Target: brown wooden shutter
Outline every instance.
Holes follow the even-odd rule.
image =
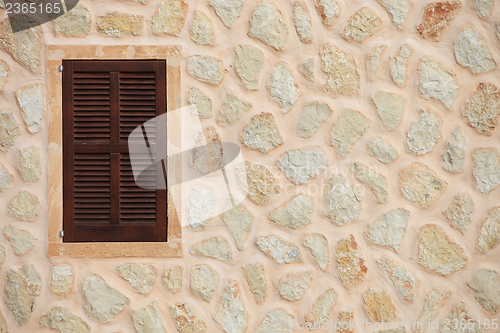
[[[64,242],[151,242],[167,240],[167,201],[166,190],[148,190],[136,186],[130,162],[128,146],[128,137],[131,131],[151,119],[166,112],[166,62],[162,60],[63,60],[63,218]],[[150,171],[151,182],[155,181],[162,171],[154,169]]]

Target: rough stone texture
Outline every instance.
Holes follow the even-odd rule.
[[[303,271],[305,272],[291,273],[286,275],[278,280],[278,286],[277,288],[279,293],[282,298],[291,301],[295,301],[301,299],[309,287],[313,277],[312,273],[307,271]]]
[[[367,69],[369,78],[373,80],[375,77],[377,73],[378,69],[380,65],[382,53],[384,52],[387,47],[386,45],[380,45],[382,46],[373,47],[375,48],[371,49],[368,55],[367,64]]]
[[[250,103],[240,99],[232,94],[227,94],[218,112],[218,118],[217,120],[220,126],[226,126],[231,124],[239,120],[242,115],[246,112],[251,109],[252,105]],[[262,113],[266,115],[271,115],[266,113]]]
[[[57,264],[52,267],[51,286],[51,292],[52,292],[58,295],[63,295],[67,294],[72,291],[74,277],[73,270],[72,266],[65,264]]]
[[[313,211],[313,204],[311,200],[307,197],[303,195],[298,195],[293,198],[285,205],[273,211],[269,214],[269,218],[273,224],[284,229],[295,229],[300,228],[310,223],[310,216]]]
[[[254,218],[252,214],[246,209],[246,207],[240,204],[238,205],[234,205],[230,201],[227,206],[232,208],[226,210],[223,215],[223,220],[234,240],[238,249],[243,250],[245,241],[246,241],[251,230]]]
[[[225,238],[219,237],[211,237],[200,242],[192,246],[190,252],[193,255],[199,255],[207,257],[216,259],[227,262],[232,260],[231,250]]]
[[[441,228],[436,225],[428,224],[419,229],[418,235],[419,247],[419,263],[428,270],[437,274],[446,275],[458,271],[466,265],[467,259],[464,254],[463,248],[459,245],[451,241]]]
[[[308,138],[310,137],[317,131],[321,124],[323,124],[333,112],[327,103],[313,102],[303,107],[303,111],[297,123],[297,130],[299,137]]]
[[[256,243],[259,249],[259,250],[273,258],[277,263],[282,264],[286,264],[296,262],[302,262],[302,256],[299,249],[296,245],[290,243],[283,239],[273,235],[268,236],[262,236],[257,238]]]
[[[202,230],[204,229],[208,221],[212,216],[212,211],[216,204],[216,199],[213,191],[209,188],[205,186],[201,185],[195,185],[192,189],[189,199],[188,220],[189,224],[193,229]]]
[[[4,300],[8,308],[12,312],[15,319],[19,325],[25,325],[34,309],[41,290],[41,281],[40,276],[33,265],[29,266],[22,266],[18,271],[10,270],[8,271],[6,279]]]
[[[182,287],[183,281],[183,268],[180,266],[176,266],[165,270],[165,272],[162,280],[167,290],[168,290],[174,293],[180,292]]]
[[[216,44],[216,39],[215,34],[211,20],[201,11],[196,11],[195,16],[189,31],[191,40],[198,44],[212,46]]]
[[[388,196],[387,179],[382,175],[372,170],[364,165],[360,163],[353,163],[352,166],[353,171],[356,178],[365,185],[368,186],[375,196],[378,203],[382,203],[386,201]]]
[[[156,34],[164,34],[175,35],[179,34],[184,25],[187,13],[188,7],[187,3],[182,0],[163,0],[159,6],[157,10],[152,19],[152,25],[151,23],[152,32]]]
[[[248,319],[247,318],[247,314],[241,295],[241,291],[236,281],[232,281],[228,282],[220,299],[213,317],[221,326],[225,333],[244,333],[247,326]]]
[[[192,111],[195,114],[200,116],[204,118],[210,118],[212,115],[212,103],[211,99],[206,96],[204,92],[199,89],[195,87],[190,87],[188,94],[188,100],[189,104],[193,107]]]
[[[225,164],[225,158],[223,148],[220,137],[214,126],[208,126],[202,130],[195,139],[198,147],[191,149],[191,157],[189,161],[192,167],[197,170],[203,175],[207,175],[222,168]]]
[[[377,290],[371,289],[363,293],[364,304],[363,304],[368,317],[371,322],[387,322],[395,320],[397,317],[397,311],[390,298],[388,294],[383,290]]]
[[[403,87],[407,79],[407,73],[408,59],[413,52],[413,48],[408,44],[404,44],[400,49],[398,53],[390,60],[391,74],[393,80],[396,84]]]
[[[393,22],[397,29],[401,30],[404,26],[404,23],[407,17],[409,10],[411,6],[411,2],[408,0],[377,0],[387,11],[390,15]]]
[[[388,142],[381,138],[377,138],[369,142],[368,146],[368,150],[371,156],[375,157],[381,162],[387,164],[392,163],[395,159],[399,157],[397,150]]]
[[[340,226],[355,219],[359,214],[361,210],[361,204],[362,198],[358,194],[354,186],[351,185],[348,180],[341,175],[337,175],[330,180],[325,189],[324,200],[325,214],[331,221],[333,223]]]
[[[138,292],[142,294],[148,294],[151,290],[154,284],[156,277],[157,273],[155,267],[151,265],[140,265],[132,263],[125,264],[119,265],[116,268],[118,275],[131,284],[132,287]]]
[[[40,322],[42,326],[57,330],[61,333],[90,333],[91,331],[90,326],[79,317],[72,313],[66,309],[61,307],[53,307],[47,315],[41,317]],[[4,332],[1,329],[0,332]]]
[[[41,62],[42,36],[42,30],[35,19],[24,15],[21,15],[3,20],[0,24],[0,46],[18,62],[25,67],[32,71],[36,71]],[[13,30],[19,32],[13,34]],[[24,28],[31,27],[28,29]]]
[[[190,273],[190,290],[195,296],[200,298],[208,302],[213,296],[218,286],[219,282],[219,274],[215,271],[208,265],[199,265],[191,267]]]
[[[337,295],[334,289],[329,289],[320,296],[319,296],[305,315],[304,322],[314,325],[314,323],[322,322],[327,320],[330,314],[333,309],[337,296]]]
[[[281,50],[285,45],[287,41],[288,28],[281,12],[277,9],[275,5],[262,1],[258,5],[254,11],[250,23],[250,30],[248,34],[250,36],[258,39],[277,50]]]
[[[9,214],[24,221],[36,221],[41,213],[41,208],[40,203],[37,197],[32,194],[28,192],[20,192],[10,201],[8,209]]]
[[[340,327],[337,329],[337,333],[355,333],[355,325],[354,316],[353,312],[347,311],[340,311],[338,314],[338,321]]]
[[[500,242],[500,207],[495,207],[489,214],[485,221],[483,222],[480,233],[477,246],[480,251],[486,252],[491,250],[495,248]]]
[[[442,290],[438,288],[434,288],[426,297],[423,309],[417,321],[422,323],[421,328],[414,329],[414,332],[419,333],[424,333],[429,326],[429,323],[438,315],[439,311],[449,297],[451,295],[446,291]]]
[[[405,99],[399,95],[386,92],[379,92],[373,99],[377,109],[379,115],[383,123],[389,130],[393,130],[397,128],[401,122],[403,118],[405,107]]]
[[[267,333],[271,332],[276,333],[290,333],[294,332],[293,323],[295,319],[294,316],[288,313],[282,309],[275,309],[268,312],[266,316],[257,329],[256,333]]]
[[[311,43],[313,38],[312,25],[311,17],[307,8],[307,7],[303,1],[296,1],[294,4],[294,19],[296,31],[300,39],[304,43]]]
[[[479,34],[471,23],[467,23],[462,25],[455,38],[454,45],[454,50],[457,61],[462,66],[470,69],[474,73],[487,72],[493,70],[496,66],[496,64],[492,57],[492,55],[483,38]]]
[[[438,2],[430,3],[425,6],[424,14],[417,28],[417,33],[423,38],[438,41],[443,33],[453,20],[461,7],[461,3],[458,1],[446,1],[442,2]]]
[[[316,81],[315,80],[314,74],[315,62],[313,58],[311,58],[299,64],[298,67],[299,72],[307,79],[312,82]]]
[[[465,108],[464,115],[468,120],[470,125],[478,131],[478,133],[486,135],[492,135],[497,125],[497,119],[500,114],[500,90],[495,85],[486,83],[479,83],[474,93],[472,93],[471,97]]]
[[[5,110],[0,110],[0,151],[7,152],[13,146],[16,140],[20,135],[21,133],[19,129],[18,124],[15,119],[11,110],[7,110],[3,109]]]
[[[284,153],[277,162],[277,164],[280,169],[287,177],[291,182],[297,185],[306,183],[309,179],[317,177],[327,166],[328,162],[327,161],[325,152],[320,148],[312,147],[298,150],[290,150]]]
[[[320,234],[310,234],[305,237],[303,241],[304,246],[310,253],[316,261],[321,270],[326,271],[329,264],[329,246],[328,241],[326,237]]]
[[[210,4],[215,10],[217,14],[225,25],[230,28],[239,16],[243,8],[244,0],[210,0]]]
[[[265,275],[264,265],[260,263],[249,264],[244,266],[245,274],[247,281],[252,292],[255,298],[257,303],[260,303],[266,300],[267,296],[268,287]]]
[[[448,171],[453,173],[460,172],[463,170],[466,157],[467,157],[467,143],[462,131],[458,125],[454,131],[451,135],[446,143],[446,149],[441,157],[440,162],[444,169]]]
[[[492,14],[494,6],[494,0],[472,0],[472,2],[473,6],[477,13],[481,18],[487,19]]]
[[[189,57],[187,65],[188,73],[197,79],[203,82],[208,83],[215,85],[219,84],[222,80],[225,73],[222,62],[219,60],[212,57],[206,56],[197,55]]]
[[[362,136],[369,127],[370,125],[370,121],[363,114],[358,111],[350,109],[346,109],[337,120],[333,127],[330,137],[330,143],[339,157],[344,158],[350,152],[352,147]]]
[[[433,205],[436,200],[440,197],[447,187],[447,183],[441,180],[434,174],[432,170],[422,163],[416,162],[402,169],[399,174],[399,182],[400,190],[404,197],[422,208],[427,208]]]
[[[136,36],[141,34],[143,27],[143,23],[144,17],[142,16],[134,15],[126,13],[116,12],[111,12],[103,16],[99,16],[97,22],[97,27],[98,31],[109,36],[116,37],[121,37],[131,35]]]
[[[410,213],[407,209],[399,208],[382,215],[377,221],[369,226],[366,235],[369,241],[375,244],[387,247],[392,247],[394,251],[398,251],[403,238]]]
[[[446,106],[451,109],[458,94],[459,85],[454,73],[450,70],[446,68],[439,62],[425,55],[420,62],[418,69],[419,84],[418,85],[420,92],[425,99],[436,99],[441,101]]]
[[[184,303],[177,303],[169,307],[170,313],[175,323],[175,325],[179,333],[188,333],[205,332],[207,328],[205,323],[191,308],[188,304]]]
[[[38,148],[32,146],[27,148],[19,150],[19,161],[18,159],[19,170],[23,181],[29,183],[38,181],[40,177],[41,173],[41,168],[40,157],[39,153]]]
[[[265,58],[263,52],[257,48],[247,45],[237,45],[235,52],[235,68],[237,73],[247,89],[250,90],[258,90],[259,86],[259,77]]]
[[[474,166],[473,173],[476,183],[476,189],[484,195],[490,194],[500,183],[500,158],[499,151],[494,148],[477,148],[474,153]]]
[[[475,273],[472,279],[468,284],[473,291],[474,292],[474,296],[481,306],[491,314],[496,313],[500,305],[500,275],[496,271],[485,269],[481,269]]]
[[[29,133],[34,134],[38,132],[40,128],[45,107],[45,101],[43,89],[43,85],[39,84],[25,86],[15,91],[16,97],[19,105],[21,109],[21,113],[23,117],[27,129]]]
[[[1,267],[2,266],[4,262],[6,257],[6,253],[5,248],[3,245],[0,245],[0,269]],[[1,312],[0,314],[1,316]]]
[[[459,333],[484,333],[485,331],[480,322],[479,322],[470,314],[468,309],[465,303],[461,302],[453,309],[452,309],[448,317],[449,322],[445,322],[440,331],[440,333],[450,333],[454,332]],[[459,323],[467,323],[462,325]]]
[[[4,166],[0,164],[0,193],[7,189],[13,181],[14,179],[12,175],[6,170]]]
[[[460,193],[455,195],[452,201],[444,213],[447,218],[453,227],[457,228],[464,234],[466,230],[471,221],[470,215],[474,210],[474,204],[471,196],[467,193]]]
[[[353,236],[351,234],[350,238],[342,239],[338,241],[335,248],[337,261],[337,267],[340,279],[347,289],[352,289],[362,282],[367,271],[367,268],[364,264],[364,260],[358,248],[358,246]]]
[[[292,72],[288,66],[284,64],[279,64],[274,66],[269,79],[269,90],[272,98],[279,106],[282,111],[286,113],[291,109],[297,100],[298,96],[299,89],[297,85],[293,76]]]
[[[336,47],[330,44],[327,44],[321,48],[321,56],[323,64],[323,71],[325,72],[327,79],[324,88],[328,91],[335,95],[358,95],[360,90],[359,75],[353,58],[351,55],[340,50]]]
[[[87,275],[83,283],[82,287],[84,299],[84,308],[87,314],[92,318],[103,324],[114,318],[119,313],[130,303],[129,298],[112,288],[99,276],[91,273]]]
[[[64,15],[57,17],[54,14],[54,18],[52,21],[54,24],[55,32],[69,37],[80,37],[84,36],[88,34],[90,30],[91,20],[91,15],[87,8],[80,5],[76,5],[72,10],[68,12]]]
[[[29,231],[23,230],[18,229],[11,226],[7,226],[4,230],[4,234],[10,243],[16,255],[21,256],[29,252],[34,246],[37,240]]]
[[[396,289],[401,295],[404,300],[411,303],[414,300],[415,296],[419,282],[414,272],[398,264],[388,256],[385,256],[376,261],[385,271],[386,271],[390,278]]]
[[[337,2],[333,0],[314,0],[316,7],[317,11],[323,22],[324,26],[329,27],[335,22],[335,19],[339,16],[341,9]]]
[[[237,172],[238,182],[245,192],[248,193],[250,199],[257,204],[263,204],[267,202],[273,194],[278,194],[281,189],[278,182],[268,169],[261,165],[246,162],[238,166],[237,167]]]
[[[158,303],[154,302],[140,310],[132,312],[132,317],[134,325],[135,331],[138,333],[166,333],[166,331],[162,324],[160,319],[161,315],[157,304]]]
[[[413,121],[408,130],[406,143],[409,151],[414,154],[421,155],[431,152],[441,135],[441,127],[443,123],[443,120],[436,112],[420,110],[418,114],[418,118]]]
[[[1,61],[0,59],[0,90],[3,90],[8,78],[10,70],[8,65],[5,61]]]
[[[357,42],[361,42],[375,33],[382,22],[378,16],[372,11],[366,7],[356,12],[347,22],[343,33],[344,38],[348,40],[351,39]]]
[[[243,130],[240,139],[243,144],[248,148],[258,150],[262,153],[266,153],[270,151],[283,143],[283,139],[279,132],[279,131],[273,116],[271,113],[261,113],[251,118],[249,122]]]

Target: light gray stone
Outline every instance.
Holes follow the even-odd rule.
[[[473,317],[471,315],[465,303],[461,302],[453,309],[452,309],[448,317],[449,322],[447,321],[443,324],[440,333],[450,333],[454,332],[459,333],[484,333],[485,331],[481,322],[479,322]],[[468,323],[465,325],[460,323]]]
[[[191,248],[190,253],[193,255],[198,255],[220,260],[226,262],[231,261],[232,259],[231,249],[225,238],[219,237],[211,237],[193,245]]]
[[[387,11],[390,15],[393,22],[397,29],[401,30],[404,26],[405,21],[407,17],[409,10],[412,4],[409,0],[377,0]]]
[[[346,109],[337,120],[333,127],[330,137],[330,143],[339,157],[344,158],[349,154],[353,145],[358,141],[370,126],[370,121],[363,114],[358,111],[350,109]]]
[[[18,271],[10,270],[7,274],[5,288],[4,300],[9,310],[12,311],[14,318],[19,325],[24,325],[28,320],[36,305],[36,303],[41,291],[41,281],[40,276],[33,265],[28,266],[22,266]]]
[[[380,66],[381,61],[381,57],[383,53],[387,47],[386,45],[380,45],[382,46],[377,46],[370,50],[367,61],[367,69],[369,78],[372,80],[374,79],[377,73]]]
[[[306,314],[304,319],[306,323],[310,323],[314,327],[315,323],[322,323],[327,320],[334,307],[337,295],[334,289],[329,289],[317,298],[311,307]]]
[[[4,230],[4,234],[10,243],[16,255],[20,256],[24,255],[30,251],[34,246],[37,240],[29,231],[23,230],[18,229],[11,226],[7,226]]]
[[[154,266],[150,265],[140,265],[132,263],[126,263],[128,264],[117,265],[116,268],[118,275],[131,284],[132,287],[138,292],[142,294],[148,294],[151,290],[154,284],[156,278],[157,272]]]
[[[441,37],[455,17],[461,7],[461,2],[457,1],[441,1],[439,2],[433,2],[426,5],[425,7],[423,16],[417,28],[417,32],[422,38],[435,41],[439,41]]]
[[[187,333],[206,332],[207,327],[204,321],[199,317],[197,313],[193,311],[189,305],[185,303],[177,303],[169,307],[171,315],[174,320],[178,333]]]
[[[188,102],[192,107],[191,111],[195,114],[200,116],[204,118],[210,118],[212,115],[212,103],[211,99],[207,97],[205,93],[199,89],[195,87],[190,87],[188,94]]]
[[[166,269],[164,273],[163,279],[162,279],[166,289],[174,293],[180,292],[183,284],[183,270],[182,266],[174,266],[174,267]]]
[[[492,55],[483,38],[478,33],[473,25],[469,22],[461,26],[455,38],[454,45],[454,50],[457,61],[462,66],[470,69],[474,73],[488,72],[496,68],[496,62],[493,60]]]
[[[8,78],[10,70],[9,71],[9,67],[5,61],[1,61],[0,59],[0,90],[3,90]]]
[[[447,187],[447,183],[439,179],[431,169],[430,169],[424,164],[417,162],[404,168],[399,174],[399,185],[402,195],[408,200],[423,208],[427,208],[433,205],[440,197]]]
[[[223,148],[220,137],[214,126],[208,126],[194,138],[197,146],[191,150],[191,157],[189,161],[192,167],[198,171],[203,175],[207,175],[222,168],[225,164],[226,159],[225,158]]]
[[[355,219],[359,214],[361,210],[361,204],[362,198],[357,193],[355,187],[351,185],[349,181],[341,175],[338,175],[331,178],[325,189],[324,200],[325,214],[331,221],[333,223],[340,226]]]
[[[359,76],[354,59],[351,55],[338,49],[338,48],[330,44],[327,44],[321,48],[321,56],[323,64],[323,70],[326,74],[327,80],[325,84],[325,90],[330,92],[334,95],[343,95],[347,96],[352,95],[358,95],[360,90]]]
[[[450,293],[439,288],[434,288],[427,295],[425,299],[424,306],[418,320],[422,325],[413,331],[418,333],[422,333],[426,331],[429,326],[430,322],[438,315],[439,311],[443,306],[449,297]]]
[[[314,75],[315,62],[313,58],[311,58],[299,64],[298,67],[299,72],[307,79],[312,82],[316,81],[315,80]]]
[[[316,261],[321,270],[325,271],[329,264],[329,246],[328,241],[326,237],[320,234],[310,234],[305,237],[303,241],[304,246],[310,253]]]
[[[442,155],[440,161],[444,169],[448,171],[453,173],[460,172],[463,170],[466,157],[467,157],[467,143],[465,138],[460,127],[458,125],[454,131],[451,135],[446,143],[446,149]]]
[[[212,46],[216,44],[216,39],[215,34],[211,20],[201,11],[196,11],[195,16],[189,31],[191,40],[198,44]]]
[[[277,288],[279,293],[282,298],[291,301],[295,301],[301,299],[309,287],[313,277],[312,273],[307,271],[303,271],[305,272],[291,273],[286,275],[278,280],[278,286]]]
[[[88,34],[90,30],[91,20],[91,15],[88,9],[80,5],[76,5],[70,11],[65,14],[61,16],[57,16],[57,14],[52,15],[53,19],[52,21],[54,24],[55,32],[69,37],[82,37]]]
[[[321,124],[323,124],[333,112],[327,103],[313,102],[303,107],[303,111],[297,123],[297,130],[299,137],[308,138],[310,137],[317,131]]]
[[[418,118],[413,121],[408,130],[406,143],[409,151],[414,154],[419,155],[423,155],[432,151],[433,148],[441,136],[441,127],[443,123],[443,119],[436,113],[429,110],[429,111],[420,110],[418,114]]]
[[[391,322],[397,318],[397,311],[390,298],[385,290],[370,289],[363,293],[363,298],[364,302],[363,305],[368,317],[371,322]]]
[[[266,300],[267,297],[268,287],[267,281],[265,275],[265,271],[264,266],[260,263],[249,264],[244,266],[245,274],[247,281],[252,292],[255,298],[257,303],[260,303]]]
[[[99,16],[97,22],[97,30],[101,33],[113,37],[133,36],[137,36],[142,33],[143,27],[144,17],[139,15],[133,15],[128,13],[120,12],[110,12],[103,16]]]
[[[344,28],[343,37],[347,40],[351,39],[357,42],[363,42],[367,38],[371,36],[375,33],[382,22],[378,16],[372,11],[366,7],[364,7],[356,12],[353,16],[349,18]]]
[[[196,230],[203,230],[205,227],[208,221],[212,216],[212,211],[216,204],[216,200],[215,196],[213,192],[209,187],[202,185],[196,185],[191,189],[191,193],[189,199],[188,220],[190,227]]]
[[[112,319],[126,307],[130,302],[129,298],[112,288],[98,275],[90,273],[86,277],[83,283],[82,287],[84,299],[84,308],[87,314],[92,318],[103,324],[106,323]]]
[[[47,315],[41,317],[40,322],[42,326],[57,330],[61,333],[91,333],[91,327],[79,317],[74,314],[66,309],[61,307],[53,307]],[[0,332],[4,332],[2,329]]]
[[[146,307],[132,313],[132,317],[135,330],[138,333],[167,333],[160,319],[161,315],[158,306],[157,302],[153,302]]]
[[[10,201],[8,209],[9,214],[24,221],[28,221],[32,222],[37,220],[41,213],[41,208],[40,203],[37,197],[32,194],[24,191],[20,192]]]
[[[489,136],[493,134],[497,124],[497,119],[500,114],[500,91],[494,84],[485,83],[480,82],[476,88],[475,92],[473,92],[465,108],[464,115],[468,120],[470,125],[480,133]]]
[[[405,233],[408,220],[410,213],[407,209],[399,208],[382,215],[377,221],[369,226],[366,235],[368,239],[371,243],[393,248],[396,252],[398,251]]]
[[[388,142],[381,138],[377,138],[369,142],[368,147],[369,152],[371,156],[375,157],[381,162],[387,164],[392,163],[395,159],[399,157],[397,150]]]
[[[473,7],[474,7],[477,13],[481,18],[486,19],[492,14],[494,6],[494,0],[472,0]]]
[[[5,247],[2,245],[0,245],[0,269],[1,267],[5,261],[6,255]]]
[[[20,135],[21,133],[19,129],[18,124],[13,115],[11,110],[7,110],[3,109],[5,110],[0,110],[0,151],[7,152],[13,146],[16,140]]]
[[[283,16],[276,6],[265,1],[261,1],[253,12],[251,21],[250,22],[250,30],[248,35],[258,39],[277,50],[281,50],[285,45],[287,41],[288,28],[286,24]]]
[[[243,8],[244,0],[210,0],[210,4],[215,10],[217,14],[225,25],[230,28],[239,16]]]
[[[219,282],[219,274],[208,265],[199,265],[191,267],[190,274],[190,289],[193,294],[198,297],[208,302],[213,296],[218,286]]]
[[[13,181],[14,179],[12,175],[6,170],[4,166],[0,164],[0,193],[7,189]]]
[[[413,52],[413,48],[408,44],[404,44],[399,50],[398,54],[397,54],[390,60],[391,74],[393,80],[396,84],[400,86],[404,86],[407,79],[407,73],[408,59]]]
[[[274,194],[278,194],[281,190],[280,186],[276,179],[267,168],[261,165],[244,162],[246,163],[236,166],[237,180],[239,184],[253,202],[257,204],[263,204],[270,200],[271,196]]]
[[[152,19],[151,27],[154,34],[159,34],[178,35],[182,29],[184,25],[188,9],[188,6],[186,2],[182,0],[163,0],[158,7]]]
[[[379,92],[373,99],[377,109],[379,115],[383,123],[389,130],[393,130],[397,128],[403,119],[405,107],[406,102],[404,98],[399,95],[386,92]]]
[[[243,250],[245,241],[246,241],[251,230],[253,222],[253,215],[242,204],[234,205],[231,199],[226,206],[231,207],[225,211],[223,215],[223,220],[230,233],[234,240],[238,249]]]
[[[255,149],[263,153],[267,153],[283,143],[283,139],[279,132],[278,128],[271,113],[261,113],[251,118],[250,120],[243,130],[240,139],[242,144],[251,149]]]
[[[269,79],[269,90],[272,98],[279,106],[282,111],[286,114],[293,106],[298,98],[298,93],[299,89],[297,85],[293,76],[292,72],[288,66],[284,64],[279,64],[274,66]]]
[[[474,296],[481,306],[490,313],[495,314],[500,306],[500,275],[496,271],[485,269],[481,269],[475,273],[472,279],[468,284],[473,291],[474,292]]]
[[[339,273],[340,280],[347,289],[352,289],[362,282],[367,272],[367,268],[364,264],[364,260],[353,235],[349,237],[338,241],[335,248],[337,261],[337,269]]]
[[[486,219],[482,224],[479,236],[477,247],[481,252],[487,252],[494,249],[500,242],[500,207],[494,207]]]
[[[273,258],[278,264],[285,264],[297,262],[302,262],[302,256],[299,248],[295,245],[279,237],[272,235],[268,236],[262,236],[257,238],[256,243],[259,249],[259,250]]]
[[[276,333],[291,333],[294,331],[293,324],[295,317],[282,309],[275,309],[268,312],[266,316],[257,329],[256,333],[267,333],[271,332]]]
[[[312,147],[296,150],[290,150],[281,155],[279,161],[278,159],[277,164],[280,169],[287,177],[291,182],[297,185],[306,183],[309,179],[317,177],[328,165],[325,152],[320,147]]]
[[[386,271],[390,278],[396,289],[401,295],[404,300],[410,303],[414,301],[415,295],[419,282],[414,272],[398,264],[388,256],[385,256],[376,261],[384,271]]]
[[[72,291],[73,282],[74,278],[73,269],[70,265],[66,264],[57,264],[52,267],[51,288],[52,292],[58,295],[63,295],[67,294]]]
[[[296,1],[294,4],[294,19],[296,31],[300,39],[304,43],[311,43],[313,38],[312,20],[306,5],[303,1]]]
[[[470,215],[474,210],[474,204],[471,196],[467,193],[460,193],[455,196],[450,204],[444,213],[447,218],[453,227],[457,228],[464,234],[466,230],[471,221]]]
[[[295,229],[300,228],[310,223],[310,216],[313,211],[313,204],[311,200],[306,196],[301,194],[294,197],[285,205],[273,211],[269,214],[269,218],[273,224],[284,229]]]
[[[473,174],[475,181],[476,189],[484,195],[490,194],[500,183],[500,157],[498,149],[493,148],[479,148],[474,151],[474,165]]]
[[[27,129],[29,133],[33,134],[37,133],[40,129],[45,107],[45,100],[43,90],[43,85],[39,84],[36,84],[23,87],[15,91],[16,97],[21,110],[22,115]]]
[[[41,173],[41,169],[40,156],[38,148],[33,146],[26,148],[19,150],[18,160],[19,170],[22,178],[24,182],[30,183],[38,181],[40,177]]]
[[[258,90],[259,84],[259,78],[260,74],[265,58],[263,52],[257,48],[247,45],[237,45],[235,52],[235,68],[239,76],[248,90]]]
[[[225,73],[225,70],[221,61],[212,57],[206,56],[197,55],[189,57],[187,67],[188,73],[197,79],[203,82],[215,85],[219,84],[222,80]]]
[[[360,163],[353,163],[352,166],[355,177],[361,182],[365,185],[368,186],[375,196],[378,203],[382,203],[386,201],[388,196],[387,179],[381,174],[376,172],[371,169]]]
[[[419,82],[418,84],[419,90],[425,99],[435,99],[439,100],[447,107],[451,109],[458,94],[459,85],[454,73],[445,67],[439,62],[425,55],[420,62],[418,69],[418,74]]]
[[[247,313],[242,299],[240,287],[235,280],[228,282],[220,299],[217,305],[216,311],[213,318],[219,323],[225,333],[244,333],[248,323]]]
[[[339,5],[336,1],[332,0],[314,0],[318,14],[319,14],[325,27],[331,27],[335,21],[335,20],[340,14],[341,9]]]

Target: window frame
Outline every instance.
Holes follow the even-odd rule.
[[[116,60],[128,60],[137,59],[160,60],[165,59],[167,63],[166,70],[167,83],[166,87],[167,105],[167,112],[180,108],[180,46],[152,45],[121,45],[117,46],[103,45],[46,45],[48,94],[48,168],[49,172],[48,189],[48,213],[49,217],[48,238],[48,256],[89,257],[182,257],[182,242],[180,220],[181,207],[174,207],[172,198],[182,195],[178,192],[168,191],[167,232],[167,242],[100,242],[78,243],[64,243],[61,234],[63,227],[63,209],[62,200],[63,196],[62,131],[62,73],[59,69],[63,59]],[[176,174],[181,170],[179,165],[168,165],[168,176]],[[175,142],[176,146],[181,142]]]

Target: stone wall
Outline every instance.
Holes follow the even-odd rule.
[[[427,332],[466,332],[443,328],[446,319],[470,320],[477,326],[467,332],[499,332],[491,326],[491,319],[499,319],[500,295],[500,188],[500,134],[496,127],[500,111],[499,68],[500,7],[491,0],[442,2],[398,0],[316,0],[312,1],[242,0],[83,0],[70,13],[41,26],[13,35],[4,8],[0,25],[0,198],[0,215],[4,237],[0,238],[1,286],[4,301],[0,305],[0,332],[114,332],[291,332],[294,321],[314,323],[327,319],[340,324],[360,320],[378,322],[440,322]],[[240,143],[246,163],[239,168],[239,176],[248,178],[249,197],[241,204],[218,217],[206,218],[217,201],[217,189],[193,187],[182,213],[189,225],[183,228],[183,257],[179,259],[124,258],[102,259],[47,257],[48,128],[46,45],[182,45],[182,105],[194,104],[211,139]],[[22,27],[31,21],[24,16],[11,22]],[[356,333],[382,330],[358,326]],[[422,332],[418,328],[388,332]],[[337,332],[354,332],[347,325]]]

